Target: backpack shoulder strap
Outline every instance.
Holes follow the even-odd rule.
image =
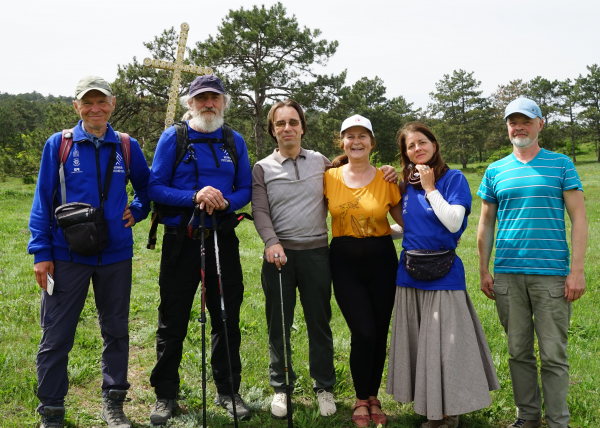
[[[176,158],[175,162],[173,166],[172,175],[174,175],[177,168],[184,158],[187,151],[189,145],[188,130],[187,124],[184,120],[179,122],[175,122],[173,126],[175,127],[176,131]]]
[[[237,149],[232,128],[225,122],[222,127],[223,141],[225,148],[230,156],[232,160],[236,174],[238,170],[238,158]]]
[[[126,186],[129,181],[130,173],[130,163],[131,151],[130,146],[131,148],[130,136],[126,133],[116,131],[116,133],[120,142],[121,142],[122,151],[124,159],[126,172],[125,180]]]
[[[59,173],[61,190],[62,204],[66,204],[66,188],[64,170],[64,165],[69,155],[73,142],[73,134],[74,128],[62,130],[62,135],[61,144],[59,150]]]
[[[176,131],[176,156],[172,171],[172,175],[173,177],[177,168],[185,156],[189,145],[188,130],[187,123],[184,121],[178,121],[173,124]],[[151,219],[149,235],[147,245],[147,249],[153,249],[155,248],[158,224],[162,222],[166,206],[155,202],[153,202],[152,216]]]

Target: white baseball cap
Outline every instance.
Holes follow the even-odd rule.
[[[374,138],[374,134],[370,120],[360,115],[356,114],[344,120],[341,127],[340,133],[340,137],[342,137],[342,133],[347,129],[354,126],[361,126],[367,129],[371,132]]]

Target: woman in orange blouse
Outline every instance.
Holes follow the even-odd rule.
[[[385,425],[386,420],[377,397],[385,362],[388,331],[392,313],[396,288],[395,281],[398,259],[391,235],[392,231],[387,218],[388,211],[397,223],[402,225],[400,194],[397,184],[383,181],[383,173],[369,163],[369,156],[376,143],[370,120],[356,114],[342,123],[340,146],[346,154],[334,159],[333,167],[324,174],[324,191],[332,218],[331,222],[333,238],[330,245],[330,258],[335,297],[351,332],[350,366],[356,394],[356,401],[352,418],[357,427],[368,427],[371,420],[377,425]]]

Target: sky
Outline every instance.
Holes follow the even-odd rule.
[[[436,84],[447,74],[459,69],[474,72],[484,96],[489,96],[500,85],[515,79],[529,80],[537,76],[562,80],[587,74],[586,66],[600,62],[600,34],[598,20],[600,4],[597,0],[533,0],[525,1],[503,0],[372,0],[366,1],[288,0],[282,2],[289,15],[295,15],[300,26],[322,30],[322,39],[339,41],[339,48],[325,68],[315,67],[317,71],[329,74],[347,70],[347,85],[363,77],[382,79],[387,89],[387,98],[402,96],[416,107],[426,108]],[[118,65],[130,64],[134,56],[140,61],[150,54],[142,43],[151,41],[164,30],[175,26],[178,32],[182,21],[189,24],[188,47],[217,33],[218,27],[230,9],[250,8],[254,5],[272,6],[275,2],[231,0],[184,2],[149,0],[103,0],[87,3],[77,0],[21,0],[3,2],[0,15],[0,91],[13,94],[36,91],[45,95],[72,95],[78,80],[88,74],[100,75],[110,82],[116,78]]]

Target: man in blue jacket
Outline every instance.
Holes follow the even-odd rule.
[[[233,219],[233,212],[249,203],[251,195],[251,172],[246,145],[242,136],[224,125],[224,112],[229,99],[222,82],[215,76],[200,76],[191,84],[188,102],[192,117],[185,125],[189,140],[188,150],[180,163],[176,165],[177,147],[177,133],[174,125],[165,130],[159,140],[155,154],[148,189],[150,199],[162,205],[165,230],[159,280],[161,301],[158,309],[157,362],[149,379],[158,399],[149,417],[154,425],[165,424],[178,408],[179,375],[178,371],[194,297],[202,276],[199,268],[200,254],[200,241],[187,238],[185,228],[196,204],[208,210],[207,227],[211,226],[210,215],[215,209],[221,225]],[[239,419],[249,419],[250,411],[238,394],[241,381],[241,374],[239,314],[244,292],[243,279],[239,253],[239,242],[234,230],[217,234],[225,303],[234,392],[231,391],[224,325],[222,318],[215,255],[214,238],[212,231],[205,239],[205,255],[206,305],[210,314],[212,351],[211,364],[218,395],[215,402],[228,410],[231,417],[235,404]],[[237,156],[224,144],[229,134],[235,145]],[[232,404],[232,392],[235,399]]]
[[[60,149],[63,136],[61,132],[52,135],[45,144],[29,224],[31,235],[27,251],[34,256],[34,273],[42,290],[40,322],[43,332],[37,357],[39,412],[42,417],[41,428],[62,427],[65,413],[64,403],[68,388],[67,364],[69,352],[73,346],[76,327],[87,296],[90,279],[93,283],[96,307],[104,344],[102,356],[102,386],[103,404],[101,416],[110,427],[123,428],[132,426],[123,412],[123,402],[130,385],[127,380],[128,360],[128,321],[132,273],[133,240],[131,227],[148,216],[149,204],[147,193],[149,169],[139,146],[135,139],[130,140],[129,166],[125,160],[126,151],[108,121],[115,107],[115,98],[108,83],[98,76],[86,76],[78,83],[73,104],[81,119],[71,132],[73,144],[64,164],[64,187],[59,177]],[[92,256],[79,254],[71,250],[54,215],[54,209],[62,203],[80,202],[99,208],[102,204],[108,231],[106,248]],[[129,167],[131,182],[136,193],[130,205],[126,188],[126,168]],[[103,189],[111,164],[112,176],[109,189]]]

